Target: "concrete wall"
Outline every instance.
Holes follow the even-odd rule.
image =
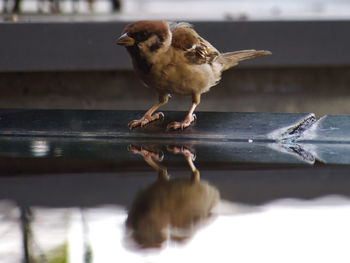
[[[203,94],[201,103],[197,110],[208,111],[251,111],[274,112],[313,112],[319,115],[330,114],[350,114],[350,68],[252,68],[248,69],[237,67],[225,72],[220,84],[212,88],[210,92]],[[0,108],[25,108],[60,109],[146,109],[158,100],[155,91],[143,86],[132,71],[125,71],[49,72],[0,73],[0,85],[1,89]],[[163,109],[168,110],[187,110],[191,102],[191,97],[174,96]]]

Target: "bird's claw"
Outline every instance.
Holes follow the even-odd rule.
[[[193,161],[195,161],[196,157],[196,154],[194,150],[189,147],[185,146],[178,146],[174,145],[176,146],[167,146],[167,151],[172,153],[175,154],[180,154],[184,155],[184,156],[189,158]]]
[[[128,128],[131,130],[136,127],[139,126],[143,125],[142,124],[142,120],[141,119],[139,120],[134,120],[129,122],[128,124]]]
[[[165,115],[164,116],[163,112],[159,112],[155,114],[158,114],[158,119],[164,119]]]
[[[191,123],[185,122],[187,123],[181,122],[173,122],[169,124],[168,123],[166,130],[166,131],[170,131],[171,129],[176,130],[180,129],[183,130],[191,125]]]
[[[147,158],[147,156],[151,157],[153,160],[157,161],[162,162],[164,158],[164,154],[163,151],[157,152],[154,151],[149,149],[143,148],[145,147],[130,144],[129,146],[128,144],[127,150],[132,153],[135,154],[143,156],[145,158]]]
[[[191,125],[196,119],[197,118],[195,114],[191,114],[193,115],[189,118],[187,118],[181,122],[172,122],[167,125],[166,131],[172,130],[170,129],[176,130],[180,129],[183,130]]]
[[[162,112],[158,112],[152,115],[144,115],[141,119],[137,120],[130,121],[128,124],[128,128],[131,130],[134,128],[139,127],[137,126],[143,127],[149,123],[156,120],[161,119],[161,118],[164,119],[164,115]]]

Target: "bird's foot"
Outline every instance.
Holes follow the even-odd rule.
[[[183,121],[179,122],[172,122],[168,124],[166,130],[169,131],[171,129],[175,130],[179,129],[183,130],[183,129],[188,127],[195,121],[196,117],[196,115],[194,114],[191,115],[186,117]]]
[[[128,146],[128,151],[134,154],[140,155],[146,159],[147,158],[151,158],[156,161],[161,162],[163,161],[164,157],[164,153],[162,152],[157,152],[150,149],[146,149],[145,147],[134,145],[133,146],[132,144]]]
[[[144,126],[153,121],[160,119],[161,117],[164,118],[164,114],[162,112],[158,112],[151,115],[149,115],[145,114],[142,118],[138,120],[134,120],[128,123],[129,130],[139,126],[143,127]]]
[[[185,146],[178,146],[174,145],[176,146],[167,146],[167,151],[173,154],[180,154],[184,155],[186,159],[188,159],[192,161],[195,161],[196,157],[196,154],[194,150],[189,147]]]
[[[167,146],[167,151],[172,153],[175,154],[182,154],[185,158],[191,168],[192,172],[192,180],[195,181],[199,181],[200,179],[200,173],[193,163],[195,161],[196,157],[195,151],[190,147],[184,146]]]

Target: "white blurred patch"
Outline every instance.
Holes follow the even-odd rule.
[[[350,256],[348,250],[350,231],[350,199],[334,195],[311,200],[289,199],[278,200],[259,206],[253,206],[238,204],[222,200],[214,210],[215,218],[211,223],[199,229],[189,241],[180,245],[170,242],[164,246],[162,250],[130,250],[125,247],[125,222],[127,215],[125,208],[117,206],[108,206],[92,208],[69,208],[65,209],[45,208],[33,208],[30,226],[32,230],[32,244],[30,252],[34,255],[38,255],[33,248],[33,243],[35,248],[46,256],[49,252],[67,242],[68,249],[67,262],[81,263],[85,262],[88,255],[93,263],[110,262],[238,262],[242,263],[249,262],[290,263],[329,262],[346,263],[350,262]],[[18,210],[14,204],[6,202],[0,202],[0,262],[22,262],[22,237]]]
[[[43,157],[47,156],[50,150],[50,147],[48,142],[44,140],[33,140],[31,144],[31,150],[32,154],[36,157]]]
[[[22,261],[23,256],[22,241],[22,237],[20,219],[20,212],[15,203],[8,201],[0,201],[0,262],[13,263],[17,263]]]

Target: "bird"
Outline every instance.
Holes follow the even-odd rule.
[[[186,116],[182,121],[169,123],[166,128],[167,131],[187,128],[195,121],[196,117],[194,111],[200,102],[201,94],[209,91],[211,87],[219,83],[222,73],[232,67],[236,66],[240,61],[272,54],[269,50],[242,50],[233,52],[221,53],[212,45],[198,34],[190,23],[184,22],[173,22],[161,21],[141,20],[126,25],[116,43],[119,45],[124,46],[131,57],[133,66],[136,73],[145,85],[156,90],[159,95],[159,101],[146,112],[141,119],[135,120],[128,123],[128,127],[132,129],[139,126],[144,126],[165,116],[162,112],[156,112],[160,106],[166,104],[172,94],[187,96],[192,96],[192,104]]]

